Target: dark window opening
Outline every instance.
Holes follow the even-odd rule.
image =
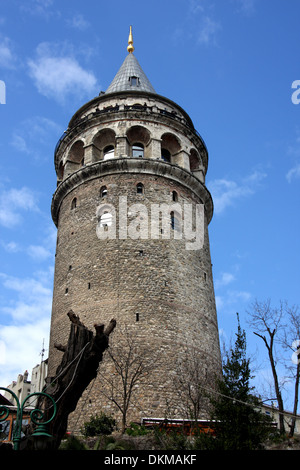
[[[130,78],[129,76],[130,85],[133,86],[139,86],[139,78],[135,76],[131,76]]]
[[[106,197],[107,195],[107,188],[108,187],[104,186],[102,188],[101,186],[100,192],[100,196],[102,197]]]
[[[71,205],[71,209],[75,209],[77,206],[77,198],[75,197],[72,201]]]
[[[178,195],[176,191],[173,191],[172,194],[172,200],[175,202],[179,201],[178,200]]]
[[[88,285],[88,289],[92,288],[91,287],[91,283],[89,281]]]
[[[171,161],[171,156],[170,152],[166,149],[162,149],[161,154],[161,158],[165,161],[170,163]]]
[[[143,194],[144,192],[144,185],[142,183],[138,183],[136,187],[137,193],[138,194]]]
[[[134,143],[132,147],[132,157],[143,157],[144,155],[144,147],[143,145],[139,143]]]
[[[172,230],[180,230],[180,223],[178,217],[176,217],[173,211],[170,214],[170,223]]]
[[[138,322],[140,318],[139,317],[139,313],[136,313],[136,321]]]

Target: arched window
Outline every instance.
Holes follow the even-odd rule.
[[[101,215],[100,220],[100,226],[107,230],[108,227],[112,225],[112,214],[108,212],[105,212]]]
[[[72,201],[71,205],[71,209],[75,209],[77,206],[77,198],[75,197]]]
[[[136,186],[137,195],[138,194],[143,194],[144,192],[144,185],[142,183],[138,183]]]
[[[163,148],[161,152],[161,158],[165,161],[170,163],[171,161],[171,155],[169,151],[169,150]]]
[[[175,202],[179,201],[178,200],[178,193],[176,191],[172,191],[172,200]]]
[[[82,166],[84,163],[84,145],[83,141],[79,140],[72,145],[72,146],[69,152],[68,159],[70,161],[74,163],[76,163],[80,166]]]
[[[139,143],[136,143],[132,145],[132,157],[143,157],[144,155],[144,148],[143,144]]]
[[[180,222],[178,217],[173,210],[170,214],[170,223],[172,230],[179,231],[180,231]]]
[[[102,186],[100,190],[100,197],[106,197],[107,195],[107,188],[106,186]]]
[[[110,159],[114,157],[114,146],[112,145],[108,145],[110,146],[105,147],[103,153],[104,151],[104,155],[103,159],[105,160]]]
[[[58,174],[58,178],[59,180],[63,180],[64,174],[64,165],[62,161],[61,160],[59,167]]]

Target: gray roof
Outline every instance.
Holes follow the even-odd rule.
[[[150,82],[143,71],[138,61],[133,53],[129,53],[126,57],[122,65],[114,78],[112,82],[106,91],[106,93],[112,93],[122,91],[144,91],[152,93],[156,93]],[[134,80],[135,77],[138,80]]]

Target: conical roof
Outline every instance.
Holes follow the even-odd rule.
[[[134,48],[133,44],[131,28],[130,27],[130,32],[128,44],[128,54],[112,82],[106,91],[106,94],[118,92],[123,91],[143,91],[151,93],[156,93],[150,82],[145,74],[142,69],[137,59],[133,53]]]
[[[112,93],[122,91],[144,91],[152,93],[156,93],[150,82],[145,74],[142,69],[138,61],[133,53],[129,53],[110,85],[106,91],[106,93]]]

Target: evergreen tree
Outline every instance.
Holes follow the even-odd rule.
[[[250,360],[246,355],[246,336],[245,331],[241,329],[237,313],[238,327],[235,344],[227,353],[223,362],[223,379],[218,382],[217,392],[216,397],[211,400],[214,408],[214,415],[216,435],[215,444],[219,449],[230,450],[252,450],[257,449],[270,431],[270,419],[259,410],[259,401],[252,393],[254,388],[250,386],[251,373],[250,368]]]

